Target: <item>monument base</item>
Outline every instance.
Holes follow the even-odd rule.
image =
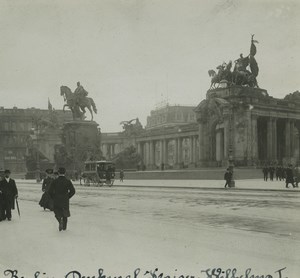
[[[68,171],[79,174],[83,169],[85,160],[100,160],[102,156],[100,149],[100,132],[98,128],[98,124],[93,121],[87,121],[79,120],[65,123],[63,127],[63,144],[64,150],[68,159],[68,165],[61,165],[66,164],[66,160],[56,161],[57,167],[64,167],[69,168]]]

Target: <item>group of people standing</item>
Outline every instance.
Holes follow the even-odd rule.
[[[9,169],[4,171],[4,177],[3,175],[0,179],[0,221],[2,221],[6,220],[11,221],[12,217],[12,212],[11,212],[15,207],[15,201],[18,197],[18,192],[15,181],[9,177],[11,173]]]
[[[65,177],[66,169],[64,168],[59,168],[57,172],[55,172],[51,169],[46,169],[46,177],[43,181],[42,188],[43,194],[39,203],[40,206],[44,208],[44,210],[48,209],[54,211],[55,217],[59,224],[59,231],[63,231],[67,229],[68,216],[69,218],[70,216],[69,201],[75,193],[75,189],[71,181]]]
[[[293,167],[292,164],[289,164],[288,167],[278,166],[269,165],[265,165],[262,170],[263,172],[264,177],[264,181],[268,181],[269,178],[272,181],[276,178],[277,181],[285,181],[286,185],[286,189],[290,183],[294,188],[297,187],[300,180],[300,167]]]

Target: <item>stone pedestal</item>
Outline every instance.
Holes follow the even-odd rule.
[[[83,168],[84,162],[87,160],[99,160],[102,155],[100,149],[100,133],[98,129],[98,124],[93,121],[72,121],[64,124],[63,129],[63,143],[66,153],[68,157],[71,162],[68,166],[70,169],[67,170],[80,172]],[[57,167],[62,166],[66,167],[66,165],[57,165]]]

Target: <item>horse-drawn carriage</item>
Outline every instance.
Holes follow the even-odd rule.
[[[85,162],[85,168],[82,176],[84,180],[84,185],[89,186],[102,186],[105,184],[109,186],[112,186],[114,182],[115,178],[115,166],[113,162],[109,161],[89,161]]]

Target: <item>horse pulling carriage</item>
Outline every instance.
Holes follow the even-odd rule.
[[[115,165],[113,162],[109,161],[89,161],[85,162],[85,169],[83,173],[84,183],[85,186],[102,186],[105,184],[111,187],[113,185],[115,178]]]

